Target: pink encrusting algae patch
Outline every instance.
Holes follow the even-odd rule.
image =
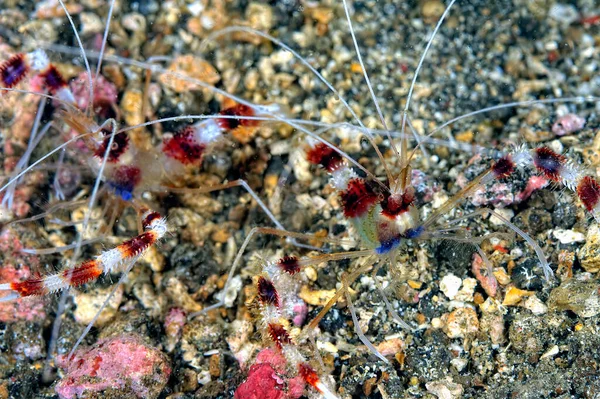
[[[294,314],[293,315],[293,319],[292,319],[295,326],[302,326],[304,323],[308,314],[308,308],[307,303],[300,299],[298,303],[294,304],[293,309]]]
[[[32,277],[32,267],[35,271],[39,266],[39,259],[35,256],[25,255],[20,252],[23,246],[19,239],[14,236],[13,232],[9,229],[5,229],[0,234],[0,251],[3,255],[3,261],[0,267],[0,283],[24,281]],[[40,322],[46,319],[46,315],[45,306],[46,298],[40,297],[33,297],[31,298],[19,299],[14,301],[0,302],[0,322],[15,322],[19,321]]]
[[[107,390],[112,389],[130,393],[131,397],[146,398],[157,398],[167,382],[171,373],[171,369],[167,355],[145,343],[138,335],[124,335],[99,340],[93,347],[81,349],[70,359],[65,356],[58,357],[56,365],[65,370],[65,374],[61,381],[57,384],[55,389],[61,399],[68,399],[85,397],[95,392],[102,393]]]
[[[285,357],[276,350],[268,348],[261,351],[257,356],[255,364],[249,370],[247,380],[239,386],[234,395],[234,399],[298,399],[303,395],[305,388],[305,382],[299,375],[292,378],[287,378],[286,365],[287,363]]]
[[[546,187],[549,183],[548,179],[542,176],[531,176],[527,183],[526,188],[521,192],[516,195],[516,201],[520,202],[524,201],[531,196],[532,193],[542,188]]]
[[[498,283],[496,279],[493,275],[487,275],[485,267],[486,267],[485,263],[482,258],[479,254],[474,254],[471,269],[473,273],[482,286],[487,295],[491,297],[495,297],[498,289]]]
[[[175,307],[176,308],[171,308],[165,317],[164,325],[166,333],[169,335],[177,336],[181,336],[182,331],[187,319],[186,313],[183,309]]]
[[[108,113],[112,112],[113,109],[117,109],[118,91],[115,85],[101,75],[97,75],[95,82],[93,101],[94,111],[100,114],[106,115]],[[69,84],[77,105],[81,109],[85,109],[89,100],[89,85],[87,72],[81,72],[76,78],[71,80]]]
[[[586,122],[585,118],[579,116],[575,114],[566,114],[559,118],[552,126],[552,132],[558,136],[566,135],[578,132],[584,127]]]

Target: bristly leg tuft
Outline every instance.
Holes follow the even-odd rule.
[[[6,88],[12,88],[25,78],[28,73],[30,69],[29,65],[28,65],[24,54],[20,53],[14,55],[6,61],[0,65],[0,78],[2,85]]]
[[[273,306],[278,307],[280,306],[278,293],[273,283],[269,280],[261,276],[258,281],[258,297],[261,303],[265,305],[269,305]]]
[[[534,166],[549,179],[555,182],[561,182],[561,171],[567,159],[562,155],[555,152],[547,147],[540,147],[535,150],[533,157]]]
[[[497,179],[503,179],[508,177],[514,172],[515,168],[515,164],[511,158],[509,154],[497,160],[492,166],[492,171],[494,175]]]
[[[584,206],[588,211],[593,213],[594,210],[600,201],[600,184],[596,180],[589,176],[584,176],[586,177],[582,178],[577,187],[577,194]]]
[[[298,258],[293,256],[285,256],[278,261],[277,264],[283,271],[291,275],[293,275],[299,272],[301,268],[299,262]]]

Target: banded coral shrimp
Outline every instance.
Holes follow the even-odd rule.
[[[46,59],[46,55],[37,51],[28,53],[20,53],[9,58],[3,65],[3,81],[5,88],[17,93],[22,90],[11,87],[18,81],[23,80],[27,72],[32,72],[42,79],[43,87],[50,90],[53,95],[52,99],[66,101],[64,113],[59,120],[75,130],[78,135],[40,158],[30,168],[24,168],[31,149],[36,147],[37,141],[32,137],[21,170],[2,189],[9,187],[32,167],[75,140],[85,139],[90,135],[100,136],[89,150],[102,161],[88,207],[92,208],[104,170],[110,176],[110,169],[115,167],[109,163],[120,162],[126,154],[129,161],[133,154],[128,154],[128,142],[118,136],[122,131],[116,132],[115,121],[111,120],[112,134],[101,133],[101,125],[97,125],[82,112],[78,111],[72,104],[77,102],[67,86],[66,80],[61,78],[56,67]],[[119,266],[124,266],[127,271],[139,258],[142,252],[149,248],[159,239],[164,237],[166,228],[161,218],[148,220],[146,216],[142,215],[141,226],[148,230],[131,239],[124,242],[113,250],[103,251],[96,260],[83,262],[58,274],[50,274],[45,277],[30,278],[20,283],[15,281],[3,284],[2,289],[7,295],[2,298],[5,302],[19,297],[44,294],[85,283]],[[162,152],[177,160],[182,157],[190,158],[199,155],[193,151],[181,151],[184,143],[189,149],[193,143],[197,148],[206,143],[202,141],[205,137],[199,136],[199,143],[190,142],[189,135],[197,133],[201,136],[205,131],[191,132],[187,130],[169,139],[164,139]],[[236,114],[237,108],[225,108],[225,114],[216,115],[211,118],[202,116],[194,118],[193,116],[177,117],[171,119],[205,119],[213,123],[212,133],[215,134],[214,122],[240,119]],[[134,187],[113,184],[115,193],[126,201],[135,196]],[[77,252],[83,242],[80,238],[74,245],[66,245],[54,250],[57,251],[75,248],[75,254],[72,258],[73,262],[77,257]],[[18,221],[22,224],[53,213],[58,208],[53,205],[52,209],[34,217]],[[231,182],[220,186],[224,188],[240,185],[247,190],[255,200],[260,201],[247,185]],[[28,249],[27,252],[37,255],[53,252],[52,250]],[[95,95],[93,88],[96,80],[88,82],[92,89],[88,91],[90,98],[86,105],[94,102],[91,98]],[[220,189],[214,185],[205,190],[201,189],[190,190],[195,194]],[[260,120],[260,117],[247,116],[246,120]],[[99,313],[101,308],[89,323],[88,330]],[[83,231],[90,217],[86,215],[83,225]],[[266,107],[254,107],[253,111],[260,111]],[[263,206],[263,210],[273,219],[267,208]],[[87,80],[91,79],[88,66]],[[140,192],[148,186],[141,185]],[[275,225],[281,229],[282,226],[275,221]],[[83,334],[76,343],[75,348],[83,337]],[[56,320],[60,319],[60,310]],[[179,143],[171,144],[179,139]],[[48,353],[52,354],[52,346]],[[273,109],[267,109],[273,114]],[[193,163],[199,159],[192,159]],[[180,188],[180,192],[187,191]],[[55,96],[61,94],[62,98]]]
[[[128,153],[131,149],[127,139],[120,135],[123,131],[116,132],[115,121],[111,121],[112,133],[101,133],[101,126],[92,125],[93,121],[71,105],[76,102],[54,65],[47,60],[45,54],[36,51],[29,53],[20,53],[10,58],[3,64],[2,74],[4,87],[15,93],[22,90],[11,87],[31,71],[43,80],[43,87],[50,90],[53,99],[67,101],[64,112],[59,120],[74,128],[79,135],[35,161],[33,166],[75,140],[85,139],[89,135],[100,135],[99,139],[91,149],[102,161],[88,207],[92,208],[104,170],[111,177],[110,163],[121,162],[125,158],[124,163],[130,162],[134,154]],[[2,301],[9,301],[17,297],[46,294],[93,280],[114,268],[125,266],[127,271],[144,252],[166,234],[166,226],[162,218],[154,218],[151,222],[145,212],[140,225],[146,231],[111,250],[104,251],[95,261],[86,261],[61,273],[39,278],[30,278],[20,283],[15,281],[1,285],[6,294]],[[196,167],[200,163],[203,150],[223,131],[236,129],[229,123],[241,120],[240,127],[253,127],[264,118],[259,115],[247,115],[249,111],[256,111],[262,108],[249,109],[236,105],[223,109],[218,115],[178,117],[170,119],[204,119],[206,123],[188,128],[164,140],[160,151],[165,157],[165,163],[172,162],[169,166],[176,169],[189,163]],[[144,185],[136,181],[131,187],[120,183],[118,169],[112,171],[112,177],[108,178],[116,195],[129,202],[131,196],[139,197],[139,191],[151,188],[148,181],[158,177],[151,169]],[[245,181],[236,180],[220,185],[214,184],[204,189],[185,190],[166,188],[171,191],[190,192],[199,194],[238,186],[245,189],[260,205],[277,227],[283,228]],[[9,187],[32,167],[25,169],[27,158],[21,169],[2,189]],[[80,238],[76,244],[64,246],[55,251],[76,248],[76,254],[83,242]],[[54,205],[52,211],[19,222],[31,221],[41,216],[47,216],[57,210]],[[28,252],[37,255],[52,252],[38,249],[29,249]],[[91,99],[94,94],[93,88],[95,81],[89,81],[92,90],[88,90]],[[36,140],[32,137],[30,143],[32,149],[37,145]],[[99,315],[100,309],[90,322],[88,329]],[[131,173],[126,173],[126,180],[131,181]],[[83,231],[89,219],[87,215],[83,225]],[[92,77],[88,67],[88,80]],[[141,164],[144,160],[134,159]],[[56,94],[64,94],[60,99]],[[150,157],[147,161],[157,161]],[[75,343],[75,348],[83,337]],[[163,171],[167,165],[161,165]],[[141,208],[134,203],[135,208]],[[245,115],[246,119],[239,119]]]
[[[283,257],[276,261],[264,264],[261,271],[256,272],[260,275],[256,284],[257,299],[260,309],[258,317],[264,331],[265,340],[271,342],[287,359],[290,363],[298,365],[298,373],[326,397],[334,397],[329,388],[325,387],[312,372],[307,371],[303,358],[299,356],[289,331],[281,324],[281,320],[290,317],[290,291],[294,291],[294,283],[291,284],[289,275],[296,274],[304,267],[310,267],[328,260],[350,259],[389,252],[398,244],[399,239],[412,239],[419,238],[423,233],[422,229],[427,229],[469,195],[473,194],[480,183],[498,178],[503,179],[514,173],[517,165],[521,167],[528,163],[530,169],[535,169],[547,180],[564,185],[569,189],[575,192],[583,207],[597,220],[598,186],[593,172],[585,172],[578,162],[574,163],[547,146],[541,146],[534,150],[530,150],[525,147],[517,147],[509,153],[500,154],[489,169],[480,174],[470,181],[454,198],[442,203],[438,210],[425,217],[426,221],[421,224],[411,224],[414,216],[401,220],[400,233],[396,232],[395,238],[390,240],[383,239],[377,234],[382,232],[389,233],[389,230],[376,227],[381,222],[376,219],[382,213],[386,212],[385,206],[389,206],[389,197],[377,192],[377,185],[372,187],[362,179],[357,179],[361,183],[350,184],[357,176],[348,171],[341,158],[327,148],[320,145],[312,145],[307,157],[332,173],[332,184],[341,190],[342,208],[347,218],[352,219],[357,218],[353,222],[358,224],[357,228],[366,242],[370,241],[375,248],[371,250],[340,253],[312,258]],[[368,263],[356,265],[352,273],[344,279],[342,274],[342,287],[336,291],[334,297],[327,302],[324,308],[308,326],[308,330],[315,328],[320,320],[338,299],[345,297],[352,316],[353,322],[358,329],[357,334],[364,345],[370,348],[370,352],[379,356],[382,361],[387,361],[368,340],[358,326],[360,323],[353,308],[348,281],[352,281],[359,278],[363,272],[372,266]],[[552,271],[543,250],[531,237],[509,221],[505,216],[489,209],[481,209],[457,218],[456,222],[464,221],[469,218],[484,215],[493,215],[496,219],[496,223],[503,224],[523,238],[531,246],[530,250],[534,251],[541,267],[538,272],[545,275],[547,282],[551,281]],[[462,310],[445,314],[446,320],[438,318],[434,330],[444,328],[448,338],[465,338],[465,347],[469,346],[474,336],[468,336],[474,332],[464,332],[456,325],[462,323],[473,326],[476,333],[479,328],[477,317],[471,317],[474,312],[467,307],[467,311]],[[592,121],[596,118],[594,108],[597,98],[591,97],[575,97],[556,100],[526,101],[507,103],[492,107],[485,107],[468,116],[474,116],[485,112],[496,111],[511,107],[540,106],[551,104],[555,106],[563,101],[567,103],[582,103],[587,102],[593,105],[588,111]],[[426,385],[429,391],[435,393],[448,392],[455,389],[454,395],[460,395],[463,391],[463,387],[449,380],[441,379]],[[276,364],[281,360],[268,360],[269,355],[264,355],[251,373],[258,376],[262,373],[282,373]],[[439,234],[438,238],[464,240],[472,244],[478,242],[473,235],[469,237],[444,234],[448,232],[456,232],[452,221],[447,230],[434,230]],[[238,392],[240,398],[252,394],[257,385],[257,380],[250,378]],[[491,285],[476,267],[474,262],[473,273],[482,283],[487,285],[486,290],[492,298],[496,293],[496,289],[488,291]],[[530,273],[527,278],[525,283],[518,281],[520,272],[515,272],[513,279],[523,288],[532,288]],[[496,345],[505,339],[502,332],[493,334],[488,323],[485,328],[491,333],[492,339]],[[348,381],[348,390],[342,393],[358,396],[359,392],[355,385],[355,381]],[[413,373],[430,378],[441,375],[436,372],[425,370],[418,371],[413,369]],[[408,213],[413,199],[406,202],[402,196],[398,208],[407,207],[403,210]],[[561,121],[574,116],[568,115],[563,118],[559,118],[551,130],[556,131],[561,131]],[[457,121],[453,119],[437,127],[433,125],[430,129],[436,132]],[[405,288],[417,288],[422,286],[421,282],[413,280],[412,284],[407,284]],[[423,365],[423,368],[428,369],[427,360],[413,360],[414,363]],[[290,397],[294,397],[292,391],[294,382],[290,379],[288,387]],[[531,191],[527,189],[522,197],[514,196],[518,200],[522,200],[530,195]],[[504,329],[501,315],[499,324],[496,320],[495,328]],[[410,270],[404,270],[405,275],[400,280],[409,280]],[[539,180],[535,179],[529,180],[525,179],[526,182],[539,186]],[[485,260],[486,256],[480,248],[476,248],[479,256]],[[382,397],[388,397],[384,388],[378,385]],[[463,370],[464,366],[458,361],[455,368],[459,371]],[[562,93],[563,87],[559,84],[552,89]],[[400,353],[398,362],[404,365],[404,354]],[[382,377],[371,374],[373,381],[380,381]],[[405,113],[396,121],[404,124],[409,122],[402,118]],[[583,93],[590,94],[585,84],[581,89]],[[396,397],[400,395],[400,391],[396,391],[389,397]],[[505,298],[505,304],[513,305],[515,304]],[[420,384],[417,377],[415,383],[410,382],[412,386]],[[269,390],[263,387],[261,393],[266,394]],[[495,196],[492,200],[502,201],[499,196]],[[524,87],[528,86],[532,82],[522,82]],[[350,350],[350,354],[346,359],[354,359]],[[502,244],[498,250],[506,251]],[[450,299],[455,298],[455,293],[449,295]],[[365,375],[356,378],[366,380]],[[377,285],[376,281],[371,284],[372,288]],[[388,302],[384,297],[383,302],[389,306]],[[413,350],[413,355],[419,355],[417,351]],[[433,238],[438,234],[432,234],[429,238]],[[297,330],[293,335],[298,338]],[[465,350],[458,345],[459,351]],[[312,354],[319,353],[317,348]],[[521,97],[522,92],[514,96]],[[504,286],[509,282],[504,279]],[[334,336],[336,331],[329,331]],[[363,387],[363,394],[368,395]],[[311,335],[305,331],[303,335]],[[556,224],[563,225],[559,220]],[[497,308],[494,312],[498,311],[499,307],[492,305]],[[529,60],[533,65],[535,60]],[[553,146],[559,145],[554,141]],[[593,8],[586,11],[593,12]],[[527,140],[532,141],[530,135]],[[421,320],[425,319],[421,313]],[[378,267],[373,266],[376,272]],[[555,12],[554,17],[559,18]],[[591,128],[588,133],[593,133]],[[395,182],[402,181],[398,178]],[[279,385],[282,390],[284,385]],[[369,297],[368,301],[374,301]],[[469,256],[474,252],[470,251]],[[445,321],[449,322],[444,326]],[[490,323],[489,319],[485,322]],[[342,376],[344,371],[342,367]]]
[[[356,302],[356,299],[354,303],[360,310],[359,303],[360,302]],[[357,289],[362,289],[365,287],[357,288],[360,286],[355,285],[353,286]],[[363,307],[369,307],[369,305],[364,305],[363,303]],[[402,279],[398,277],[398,281],[402,281]],[[341,32],[343,31],[340,27],[339,31]],[[430,108],[433,109],[437,109],[434,107]],[[477,108],[481,107],[481,105],[479,105]],[[307,109],[310,109],[310,107],[307,107]],[[384,174],[382,173],[378,173],[378,175],[380,174]],[[342,295],[344,295],[344,292],[342,292]],[[378,172],[382,172],[381,170]],[[363,108],[366,109],[366,107]],[[342,20],[343,22],[343,17]],[[365,112],[367,111],[362,111]],[[398,122],[397,120],[396,123]],[[283,343],[283,338],[282,341]],[[420,279],[420,276],[419,277]],[[362,298],[361,299],[362,301]],[[350,301],[349,302],[350,304]],[[308,376],[308,373],[307,374]]]

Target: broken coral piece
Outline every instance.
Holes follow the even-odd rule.
[[[64,355],[57,358],[57,365],[64,370],[65,376],[56,386],[55,390],[61,399],[71,399],[89,396],[95,394],[109,395],[110,391],[118,392],[122,397],[151,399],[157,398],[165,386],[171,373],[170,362],[166,355],[144,341],[140,335],[121,335],[99,340],[93,347],[79,349],[71,359]]]
[[[269,348],[261,351],[257,356],[255,364],[249,370],[247,380],[238,387],[234,395],[234,399],[298,399],[304,394],[305,383],[301,376],[297,376],[290,378],[286,376],[286,361],[285,357],[275,350]]]

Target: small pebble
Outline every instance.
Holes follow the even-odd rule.
[[[464,390],[461,384],[455,383],[452,380],[450,376],[445,379],[426,383],[426,387],[428,392],[432,393],[440,399],[458,399],[462,397]]]
[[[529,310],[535,315],[541,315],[547,313],[548,309],[548,307],[535,295],[533,295],[528,297],[524,302],[523,300],[523,307]]]
[[[493,273],[497,280],[502,286],[507,286],[510,282],[510,276],[509,276],[504,268],[495,268]]]
[[[540,356],[540,359],[544,359],[550,357],[551,357],[559,353],[559,348],[557,345],[553,345],[549,350]]]
[[[480,320],[481,333],[485,336],[489,336],[492,343],[498,345],[499,345],[505,342],[505,331],[504,314],[506,313],[506,309],[500,305],[498,301],[492,298],[489,298],[479,307],[482,313],[481,322]]]
[[[440,289],[451,301],[456,296],[462,284],[462,280],[458,277],[452,274],[448,274],[441,279],[440,285]]]
[[[256,345],[250,342],[249,338],[254,331],[254,325],[248,320],[241,320],[237,319],[232,322],[229,329],[230,333],[226,338],[229,348],[240,365],[240,367],[245,368],[253,353],[256,348]]]
[[[598,292],[599,282],[595,280],[589,280],[571,279],[564,282],[558,287],[551,291],[548,301],[548,306],[550,310],[568,310],[572,311],[579,316],[585,318],[592,317],[600,313],[600,297]]]
[[[256,2],[251,2],[246,9],[246,18],[251,27],[257,30],[267,32],[272,28],[274,21],[274,16],[272,7],[267,4],[260,3]]]
[[[473,335],[477,333],[479,329],[479,321],[476,313],[472,308],[466,307],[464,308],[459,308],[447,315],[444,330],[449,338],[464,338],[470,335]]]
[[[585,126],[586,120],[583,118],[575,114],[568,114],[561,117],[553,124],[552,128],[552,132],[558,136],[566,135],[578,132]]]
[[[475,289],[477,285],[477,280],[473,278],[465,278],[462,282],[462,287],[459,291],[453,299],[457,301],[468,302],[472,302]]]
[[[510,209],[506,208],[498,208],[493,210],[496,212],[506,219],[506,220],[511,221],[514,215],[514,211]],[[505,222],[494,215],[492,215],[489,220],[493,225],[500,226],[505,225]]]
[[[170,352],[173,350],[180,339],[182,334],[183,328],[187,320],[185,311],[180,308],[175,307],[170,309],[165,317],[164,326],[167,339],[167,351]]]
[[[509,288],[505,295],[502,305],[507,306],[514,306],[520,303],[523,298],[530,296],[535,295],[535,292],[531,291],[522,290],[517,288],[513,286]]]
[[[243,285],[242,280],[240,276],[234,276],[230,281],[228,289],[224,292],[219,294],[219,299],[223,299],[225,307],[229,308],[232,307]]]
[[[327,290],[311,290],[307,287],[303,286],[300,291],[298,295],[303,300],[307,303],[311,305],[318,306],[323,306],[335,295],[336,291],[335,289]]]
[[[445,6],[443,2],[439,0],[427,0],[422,2],[421,9],[421,13],[422,17],[426,20],[435,20],[439,19],[445,10]]]
[[[316,271],[313,267],[309,266],[304,269],[304,271],[308,279],[314,282],[315,281],[316,281],[318,276]]]
[[[598,224],[594,224],[587,230],[586,240],[585,244],[578,250],[578,258],[580,259],[581,265],[587,272],[594,273],[598,272],[600,269],[600,230]]]
[[[114,287],[108,287],[106,288],[95,288],[89,292],[85,293],[81,292],[76,292],[74,296],[74,300],[77,307],[74,313],[74,317],[77,322],[82,325],[86,325],[90,323],[97,313]],[[105,325],[113,319],[116,315],[123,298],[124,290],[122,284],[116,291],[100,314],[94,325],[100,327]]]
[[[451,360],[450,363],[458,372],[460,372],[465,369],[465,368],[468,364],[468,360],[467,359],[459,358],[455,358]]]
[[[582,242],[585,241],[585,237],[583,233],[578,232],[571,230],[565,230],[559,229],[553,231],[553,236],[563,244],[570,244],[578,242]]]
[[[197,90],[201,88],[199,85],[177,77],[172,74],[173,73],[184,75],[196,79],[209,85],[213,85],[218,82],[221,78],[216,69],[209,63],[201,58],[190,55],[185,55],[175,58],[168,68],[169,73],[164,73],[159,76],[159,81],[165,86],[178,93],[184,93],[193,90]]]
[[[580,16],[580,12],[572,4],[557,3],[550,7],[548,16],[566,26],[567,26],[578,20]]]

